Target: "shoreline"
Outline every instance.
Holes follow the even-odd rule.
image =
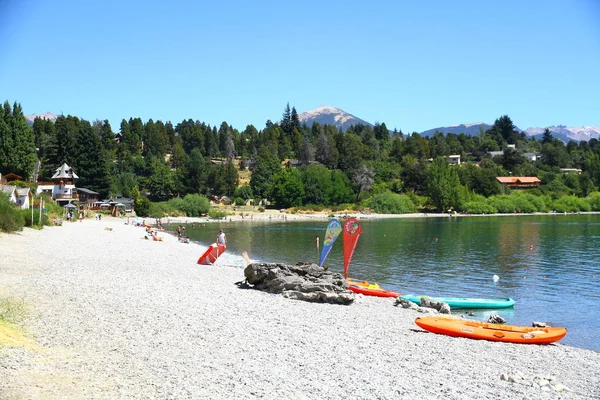
[[[503,373],[515,377],[518,370],[529,383],[536,377],[551,376],[570,389],[557,396],[566,399],[596,398],[600,392],[600,377],[593,372],[600,361],[600,353],[559,344],[542,346],[480,341],[429,334],[413,324],[418,312],[393,306],[394,300],[359,296],[348,306],[304,302],[233,285],[244,278],[242,268],[227,265],[219,259],[215,266],[200,266],[195,263],[205,246],[179,243],[175,236],[159,231],[162,241],[142,240],[145,229],[125,224],[127,218],[109,218],[98,221],[89,219],[40,230],[27,229],[14,235],[0,234],[0,246],[11,254],[0,265],[1,296],[21,297],[32,311],[25,328],[35,341],[35,347],[0,347],[0,397],[8,399],[34,398],[55,399],[124,398],[209,398],[213,399],[274,398],[330,399],[349,398],[545,399],[549,396],[538,387],[500,379]]]
[[[449,218],[473,218],[502,217],[551,216],[574,215],[591,215],[600,214],[600,212],[557,213],[551,212],[545,213],[541,212],[531,213],[509,213],[487,214],[464,214],[430,213],[392,214],[379,214],[373,213],[369,214],[357,213],[289,213],[272,210],[263,212],[238,212],[234,215],[230,215],[221,219],[213,219],[209,217],[164,217],[160,219],[163,224],[209,223],[238,222],[267,221],[273,222],[290,221],[327,221],[332,218],[344,219],[352,217],[362,220],[396,219]],[[151,225],[156,225],[155,218],[130,217],[131,220],[144,220]]]

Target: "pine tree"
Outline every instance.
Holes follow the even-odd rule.
[[[25,117],[22,111],[21,105],[15,102],[13,106],[11,123],[12,121],[12,126],[10,126],[12,138],[12,154],[13,164],[12,166],[13,172],[23,177],[24,180],[32,178],[33,172],[33,168],[37,159],[35,141],[32,128],[28,125]]]
[[[299,132],[301,129],[301,127],[298,114],[295,108],[296,107],[292,107],[291,115],[290,119],[292,130],[297,129]]]
[[[13,140],[9,120],[12,119],[12,111],[9,103],[6,100],[0,110],[0,172],[6,173],[9,172],[13,164],[13,154],[12,150],[13,146]]]
[[[288,102],[284,111],[282,115],[281,128],[286,135],[290,135],[293,129],[292,121],[291,116],[291,112],[290,107]]]
[[[80,120],[79,127],[76,137],[76,153],[72,166],[79,177],[78,185],[85,188],[96,191],[104,195],[108,195],[110,182],[109,167],[109,162],[100,137],[94,130],[89,122],[85,120]]]

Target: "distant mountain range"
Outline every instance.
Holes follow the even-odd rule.
[[[352,125],[358,125],[360,124],[372,127],[374,125],[366,121],[335,107],[322,105],[313,110],[304,112],[298,115],[300,123],[311,126],[315,121],[322,125],[326,124],[333,125],[338,129],[345,131]],[[554,137],[561,140],[566,143],[570,140],[577,141],[588,141],[594,138],[600,139],[600,127],[596,126],[568,127],[561,125],[557,125],[548,127]],[[477,136],[481,126],[484,131],[490,129],[493,125],[481,122],[470,124],[462,124],[435,128],[424,131],[420,133],[421,136],[430,137],[437,131],[446,134],[450,133],[457,134],[463,133],[468,136]],[[57,117],[54,113],[47,112],[42,114],[34,114],[26,116],[28,122],[31,126],[35,118],[38,117],[50,120],[54,122]],[[528,128],[524,130],[517,128],[518,131],[523,132],[530,137],[541,138],[546,128]]]
[[[573,127],[567,127],[563,125],[557,126],[551,126],[547,127],[554,137],[566,143],[571,140],[576,142],[583,141],[588,141],[594,138],[600,139],[600,127],[593,126]],[[444,134],[452,133],[457,134],[463,133],[468,136],[477,136],[481,126],[484,131],[490,129],[492,125],[480,122],[472,124],[463,124],[444,127],[440,127],[421,132],[421,136],[431,137],[436,132],[440,132]],[[525,130],[519,129],[517,126],[516,131],[523,132],[530,137],[541,138],[546,128],[528,128]]]
[[[358,125],[360,124],[372,127],[374,125],[340,109],[333,107],[322,105],[315,109],[299,114],[298,117],[301,124],[305,124],[308,126],[312,126],[315,121],[322,125],[327,124],[336,126],[337,129],[341,128],[344,132],[352,125]]]
[[[471,124],[462,124],[436,128],[421,132],[420,135],[425,137],[429,137],[433,136],[436,132],[440,132],[444,134],[452,133],[453,134],[458,134],[463,133],[468,136],[478,136],[481,126],[485,132],[492,127],[492,125],[481,122]]]

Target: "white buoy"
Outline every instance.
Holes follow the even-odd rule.
[[[500,278],[499,277],[498,275],[493,275],[493,280],[494,282],[498,282]]]

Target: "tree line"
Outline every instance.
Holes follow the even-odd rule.
[[[475,136],[436,133],[431,137],[424,137],[415,132],[409,135],[397,130],[390,131],[383,122],[373,126],[353,125],[345,133],[332,125],[314,124],[310,127],[300,123],[296,109],[287,104],[279,122],[267,121],[261,130],[249,124],[241,132],[226,122],[217,127],[198,120],[187,119],[175,124],[151,119],[145,122],[138,118],[123,119],[116,133],[107,120],[88,121],[71,115],[59,115],[55,122],[37,117],[29,127],[18,102],[11,106],[6,100],[0,112],[0,173],[13,172],[31,178],[37,159],[41,162],[38,181],[48,180],[62,163],[70,164],[79,176],[78,186],[96,191],[107,197],[119,194],[130,197],[137,193],[155,203],[192,194],[208,196],[228,196],[241,203],[251,199],[267,199],[282,208],[312,205],[332,207],[344,204],[387,204],[399,201],[409,208],[439,210],[465,210],[468,204],[510,192],[495,179],[499,176],[538,176],[543,186],[528,193],[559,198],[563,196],[587,197],[600,186],[600,144],[598,140],[563,143],[546,130],[540,141],[518,131],[510,118],[505,115],[498,118],[490,129]],[[247,169],[252,171],[250,184],[239,186],[240,172]],[[460,155],[464,163],[459,166],[448,165],[448,155]],[[559,168],[577,168],[584,171],[580,174],[561,174]],[[540,154],[540,158],[533,162],[523,155],[528,152]],[[502,151],[501,155],[490,157],[490,151]],[[284,168],[284,160],[296,167]]]

